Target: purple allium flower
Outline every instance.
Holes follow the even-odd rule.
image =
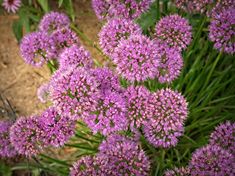
[[[95,110],[100,95],[99,86],[94,76],[91,75],[85,68],[77,67],[73,65],[64,70],[59,70],[53,75],[51,83],[53,87],[53,92],[52,90],[51,98],[54,104],[58,109],[59,114],[63,113],[64,115],[68,115],[74,119],[77,119],[82,117],[86,117],[90,112]]]
[[[102,68],[96,68],[92,70],[91,69],[92,74],[96,79],[99,83],[99,88],[103,96],[108,92],[113,92],[122,93],[123,91],[123,89],[120,84],[118,75],[116,74],[110,69],[106,67]]]
[[[190,176],[190,169],[187,167],[182,167],[178,168],[176,167],[170,170],[165,171],[164,176]]]
[[[74,133],[75,129],[75,121],[70,119],[68,116],[64,116],[60,115],[54,107],[51,107],[44,111],[40,117],[39,122],[43,131],[43,132],[41,135],[42,140],[45,145],[48,146],[52,145],[50,146],[58,147],[64,145]]]
[[[11,158],[16,156],[17,155],[17,151],[15,149],[12,145],[10,141],[9,132],[10,132],[10,128],[13,124],[13,122],[4,120],[1,120],[0,123],[0,157],[6,157]]]
[[[128,87],[125,93],[125,95],[127,103],[127,116],[130,122],[130,124],[132,124],[138,128],[142,126],[143,122],[152,117],[154,112],[155,108],[152,103],[153,103],[153,96],[144,86],[140,86],[134,87],[135,86],[132,86]]]
[[[50,48],[49,40],[50,41],[48,37],[45,33],[41,32],[33,32],[29,34],[25,35],[21,42],[20,47],[21,54],[26,63],[30,64],[37,67],[42,66],[49,58],[50,52],[49,48]]]
[[[224,123],[222,123],[216,127],[214,131],[210,136],[210,144],[213,145],[217,145],[228,151],[235,156],[235,123],[233,122],[227,121]]]
[[[13,12],[11,13],[16,13],[21,5],[21,0],[3,0],[2,5],[6,10],[8,13]]]
[[[214,47],[219,50],[230,54],[234,54],[235,52],[235,40],[234,42],[235,34],[235,8],[231,8],[233,9],[226,10],[219,14],[215,16],[211,23],[209,27],[209,37],[211,41],[215,42]]]
[[[226,175],[231,176],[235,175],[235,159],[233,155],[232,155],[227,151],[218,146],[207,145],[207,146],[198,149],[192,154],[192,158],[190,162],[189,166],[191,173],[192,176],[224,176]]]
[[[99,162],[97,162],[98,160],[94,157],[90,156],[86,156],[84,157],[83,157],[79,160],[73,164],[72,168],[70,168],[70,176],[107,176],[100,170],[99,166]]]
[[[75,65],[85,67],[91,68],[93,64],[93,62],[90,53],[81,46],[80,47],[76,45],[72,45],[71,47],[65,49],[61,54],[59,58],[60,68],[65,68],[71,65]]]
[[[212,0],[175,0],[175,3],[177,7],[182,9],[190,13],[206,13],[204,12],[208,11],[209,7],[212,6],[212,5],[214,1]]]
[[[126,39],[132,34],[141,34],[141,28],[131,20],[125,19],[113,19],[111,20],[110,20],[104,25],[99,34],[99,42],[101,47],[106,55],[111,56],[114,51],[114,50],[118,45],[121,39]]]
[[[164,17],[157,23],[155,31],[156,31],[155,36],[157,40],[167,43],[169,46],[177,49],[180,51],[181,51],[187,47],[190,43],[192,39],[192,28],[189,24],[188,20],[176,14],[172,15],[171,15]]]
[[[142,150],[137,142],[129,138],[114,134],[116,135],[112,135],[108,136],[106,140],[102,142],[100,146],[99,147],[99,152],[97,156],[101,162],[100,167],[101,170],[107,174],[105,175],[113,175],[117,176],[128,175],[143,176],[147,176],[150,169],[150,163],[144,151]]]
[[[228,10],[229,9],[235,8],[235,0],[217,0],[216,3],[216,4],[211,11],[211,12],[208,13],[208,16],[213,17],[211,18],[215,17],[224,11]]]
[[[41,20],[39,26],[39,30],[48,33],[46,34],[51,34],[53,32],[57,30],[65,27],[69,27],[70,21],[68,17],[68,16],[63,13],[55,12],[51,12],[46,14],[45,14]]]
[[[76,34],[71,29],[67,27],[68,28],[64,27],[66,28],[62,28],[55,31],[50,35],[50,40],[52,56],[51,57],[55,58],[59,56],[63,50],[64,49],[68,47],[70,47],[75,44],[80,45],[79,40]]]
[[[176,146],[178,142],[178,137],[182,136],[184,130],[183,125],[185,119],[186,119],[188,112],[187,107],[187,103],[183,96],[179,93],[170,89],[166,88],[168,89],[162,89],[153,94],[154,98],[153,105],[155,105],[155,109],[154,116],[147,121],[144,125],[143,131],[145,136],[149,142],[150,143],[156,147],[160,147],[167,148],[172,146]]]
[[[38,98],[42,103],[46,103],[50,98],[51,91],[51,87],[50,83],[45,83],[41,85],[37,90],[37,94]]]
[[[180,52],[177,50],[173,48],[171,48],[165,43],[160,42],[156,42],[157,47],[156,48],[157,54],[157,58],[161,59],[160,60],[160,63],[158,69],[158,75],[157,77],[160,83],[170,83],[180,75],[181,70],[183,66],[183,59]]]
[[[121,94],[113,92],[111,92],[100,98],[98,102],[98,104],[95,110],[91,112],[90,116],[84,119],[88,126],[89,127],[91,128],[94,133],[100,132],[104,135],[108,135],[115,132],[125,130],[127,130],[128,125],[128,121],[126,115],[126,104],[125,100],[121,95]]]
[[[126,1],[120,0],[92,0],[92,6],[98,18],[101,20],[113,18],[118,18],[135,19],[137,18],[150,7],[151,1],[152,0],[140,0],[142,1],[136,0],[124,0]]]
[[[41,137],[42,130],[39,123],[39,117],[37,116],[31,116],[27,118],[23,117],[19,118],[15,123],[10,129],[10,138],[11,142],[19,154],[26,155],[27,157],[34,156],[40,153],[42,150],[44,146],[44,145],[41,140],[40,135]]]
[[[113,54],[113,59],[115,63],[117,66],[117,70],[118,74],[120,74],[126,79],[131,82],[138,81],[144,81],[150,78],[154,79],[156,75],[157,77],[157,68],[159,65],[159,61],[156,57],[156,47],[153,41],[152,41],[147,37],[143,35],[132,35],[126,40],[121,40],[118,46],[115,50]]]

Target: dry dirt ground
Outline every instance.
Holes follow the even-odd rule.
[[[38,99],[36,93],[39,86],[43,83],[48,81],[50,77],[50,73],[47,67],[45,66],[41,68],[33,68],[32,66],[25,64],[19,53],[19,47],[12,31],[12,26],[15,16],[9,15],[0,16],[0,93],[7,97],[11,103],[15,110],[19,116],[27,116],[33,114],[39,113],[45,109],[46,105],[41,103]],[[97,33],[99,32],[101,25],[98,21],[91,7],[90,1],[86,0],[78,0],[74,2],[76,17],[76,22],[78,25],[80,30],[84,32],[90,39],[97,43]],[[89,50],[94,58],[101,60],[102,56],[92,47],[85,42],[81,40],[82,44]]]

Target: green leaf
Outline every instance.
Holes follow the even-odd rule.
[[[150,8],[146,13],[142,14],[140,18],[138,20],[137,18],[137,23],[139,24],[144,32],[144,34],[145,32],[146,34],[149,29],[149,28],[154,26],[158,19],[157,16],[158,18],[159,9],[157,4],[155,3],[153,3]]]
[[[23,26],[20,20],[17,21],[15,21],[12,26],[13,31],[16,38],[18,42],[18,44],[23,36]]]
[[[50,8],[49,10],[48,0],[37,0],[40,5],[45,13],[49,12]]]
[[[60,9],[61,5],[62,7],[63,1],[63,0],[59,0],[58,4]]]
[[[73,22],[75,19],[75,13],[74,12],[72,0],[63,0],[63,5],[66,11],[69,15]]]

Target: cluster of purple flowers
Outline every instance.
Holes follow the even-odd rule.
[[[66,48],[71,46],[75,44],[79,45],[79,40],[74,32],[69,28],[70,22],[69,18],[64,14],[56,12],[50,12],[43,17],[39,25],[39,31],[28,34],[23,38],[21,42],[20,47],[21,54],[26,63],[30,64],[34,66],[41,66],[49,60],[53,59],[57,59],[61,53]]]
[[[108,55],[116,65],[117,73],[127,80],[133,83],[134,81],[143,82],[149,79],[153,79],[157,78],[160,83],[170,83],[179,76],[183,65],[183,60],[180,52],[190,44],[192,37],[191,27],[186,19],[181,17],[178,15],[171,15],[163,18],[157,24],[153,40],[142,34],[142,31],[138,25],[133,21],[129,19],[121,19],[119,18],[111,19],[104,25],[99,34],[99,42],[104,54]]]
[[[155,28],[156,33],[155,34],[155,38],[161,42],[163,42],[170,46],[171,47],[181,51],[187,47],[190,43],[192,39],[192,28],[189,24],[188,20],[187,20],[176,14],[172,15],[170,15],[162,18],[156,25],[156,30]]]
[[[10,139],[11,143],[19,154],[23,155],[27,157],[35,156],[41,152],[47,147],[57,147],[61,146],[74,134],[75,126],[75,121],[71,120],[68,116],[63,116],[59,114],[54,107],[50,107],[44,111],[41,115],[36,115],[28,117],[21,117],[11,126],[10,131]]]
[[[11,13],[16,13],[20,7],[21,5],[21,0],[3,0],[2,2],[2,6],[5,8],[8,13],[13,12]]]
[[[138,143],[130,138],[114,134],[116,135],[111,135],[107,137],[107,139],[102,142],[99,148],[99,151],[95,157],[84,157],[73,165],[71,169],[70,175],[75,176],[92,175],[92,174],[101,176],[114,175],[120,176],[124,175],[147,176],[150,169],[150,162],[144,151],[140,147]]]
[[[215,2],[212,0],[175,0],[175,4],[177,7],[182,9],[190,13],[203,13],[207,12],[210,7]]]
[[[135,19],[137,18],[150,7],[151,3],[151,0],[140,0],[142,1],[136,0],[124,0],[126,1],[120,0],[92,0],[92,6],[98,18],[98,19],[102,20],[114,18],[118,18]]]
[[[230,8],[232,9],[227,9],[223,11],[217,15],[213,18],[209,27],[209,37],[211,41],[215,42],[214,47],[219,50],[230,54],[234,54],[235,52],[235,43],[234,39],[235,35],[235,8]]]
[[[200,175],[201,176],[213,176],[217,175],[220,176],[224,175],[233,176],[235,173],[235,155],[234,151],[235,147],[235,140],[234,136],[235,132],[235,123],[230,121],[225,121],[227,122],[221,124],[217,126],[210,136],[209,144],[197,149],[192,155],[192,157],[189,163],[189,166],[180,168],[175,168],[171,170],[167,170],[165,173],[166,176],[180,175],[185,176],[189,175],[196,176]]]

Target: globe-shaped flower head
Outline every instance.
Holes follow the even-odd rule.
[[[182,167],[178,168],[176,167],[170,170],[165,171],[164,176],[190,176],[190,169],[187,167]]]
[[[233,8],[234,10],[235,6],[235,1],[233,0],[217,0],[215,5],[212,9],[212,10],[207,13],[208,16],[213,18],[215,17],[224,11],[230,9],[231,7],[231,9]]]
[[[91,71],[92,74],[96,79],[99,84],[99,88],[103,96],[105,96],[105,94],[111,92],[122,93],[123,91],[123,89],[120,84],[118,75],[109,68],[105,67],[103,68],[96,68],[92,70]]]
[[[108,136],[106,140],[102,142],[102,143],[99,148],[99,152],[97,156],[101,162],[100,170],[101,169],[107,175],[124,175],[147,176],[150,169],[150,163],[145,153],[140,147],[137,142],[129,138],[115,134],[115,135]]]
[[[171,48],[165,43],[163,43],[156,41],[157,47],[156,46],[157,57],[158,57],[160,61],[158,69],[158,73],[157,77],[160,83],[170,83],[180,75],[181,70],[183,66],[183,59],[180,53],[180,52],[173,48]]]
[[[210,136],[210,144],[213,145],[217,145],[226,150],[227,150],[235,156],[235,123],[233,122],[228,121],[224,123],[222,123],[218,126],[215,129]]]
[[[48,33],[46,34],[51,34],[52,32],[65,27],[69,27],[70,21],[67,15],[63,14],[64,13],[55,12],[52,12],[45,14],[41,20],[39,26],[39,30]]]
[[[185,119],[186,119],[188,111],[187,110],[187,103],[183,96],[179,93],[170,89],[166,88],[168,89],[163,89],[159,90],[155,93],[154,94],[154,99],[153,104],[155,107],[155,111],[153,116],[144,125],[143,131],[146,138],[150,143],[156,147],[160,147],[167,148],[176,145],[178,141],[178,137],[182,136],[184,130],[183,125]]]
[[[140,128],[145,121],[153,116],[154,110],[156,107],[153,106],[153,96],[144,86],[140,86],[134,87],[135,86],[132,86],[128,87],[125,93],[126,100],[127,102],[127,116],[130,123],[130,124]]]
[[[188,20],[176,14],[172,15],[170,15],[162,18],[157,24],[155,30],[155,36],[157,40],[164,42],[169,45],[169,46],[179,50],[180,51],[181,51],[187,47],[190,43],[192,39],[192,31],[191,33],[192,28],[189,24]]]
[[[85,121],[92,130],[94,133],[99,132],[100,132],[104,135],[108,135],[115,132],[125,130],[127,130],[128,125],[128,121],[126,117],[126,105],[125,100],[121,95],[121,94],[113,92],[108,93],[104,95],[106,96],[101,97],[98,102],[98,104],[95,111],[91,112],[91,114],[89,117],[85,118]]]
[[[177,7],[182,9],[190,13],[203,13],[207,12],[208,8],[209,10],[211,5],[212,7],[213,1],[214,0],[175,0],[175,3]]]
[[[99,34],[99,42],[102,49],[105,54],[111,57],[114,50],[122,39],[126,39],[132,34],[141,34],[141,28],[131,20],[125,19],[114,19],[110,20],[104,25]]]
[[[16,13],[20,7],[21,5],[21,0],[3,0],[2,2],[2,6],[6,9],[8,13],[13,12],[11,13]]]
[[[99,167],[99,161],[94,157],[88,156],[84,156],[86,157],[83,157],[79,160],[73,164],[72,168],[70,168],[70,176],[105,176],[104,172],[103,174]]]
[[[65,142],[74,134],[75,128],[75,121],[70,119],[68,116],[66,116],[60,115],[54,107],[51,107],[44,111],[40,117],[39,122],[41,126],[42,130],[41,138],[44,144],[48,146],[54,146],[56,147],[64,145]]]
[[[115,50],[113,54],[113,59],[115,63],[117,66],[117,72],[123,77],[129,81],[132,82],[136,81],[141,82],[150,78],[154,79],[157,74],[158,73],[157,68],[159,65],[159,61],[157,57],[156,59],[156,50],[154,42],[152,41],[147,37],[143,35],[132,35],[126,40],[121,40],[118,46]]]
[[[98,18],[101,20],[113,18],[118,18],[135,19],[137,18],[150,7],[151,1],[152,0],[140,0],[142,1],[136,0],[124,0],[126,1],[120,0],[108,0],[110,1],[104,0],[92,0],[92,6]]]
[[[62,28],[55,31],[50,35],[50,39],[51,55],[52,58],[57,58],[65,48],[70,47],[75,44],[79,45],[79,40],[76,34],[70,28],[66,27],[64,28]]]
[[[98,90],[99,85],[95,79],[85,68],[77,67],[73,65],[64,70],[58,70],[54,75],[51,83],[53,87],[53,90],[51,94],[51,98],[54,104],[57,109],[59,114],[69,115],[71,118],[76,119],[84,117],[90,113],[90,112],[95,110],[99,97],[100,93],[99,88]]]
[[[43,32],[33,32],[31,33],[26,35],[21,41],[20,48],[21,54],[26,63],[30,64],[37,67],[42,66],[50,57],[50,46],[51,46],[49,42],[50,41],[47,35]]]
[[[42,143],[41,136],[42,130],[38,120],[39,120],[39,117],[37,116],[31,116],[26,118],[24,117],[19,118],[15,123],[10,129],[10,138],[11,142],[19,154],[25,155],[25,156],[29,157],[34,156],[40,153],[42,150],[44,146],[43,141]]]
[[[235,8],[231,8],[231,9],[223,11],[223,12],[213,18],[209,27],[209,37],[211,41],[215,42],[214,47],[219,50],[230,54],[234,54],[235,52],[235,39],[234,41],[235,35]]]
[[[215,145],[214,146],[210,145],[197,149],[192,155],[192,157],[189,166],[191,173],[192,176],[199,176],[197,175],[204,176],[222,176],[226,175],[231,176],[235,174],[234,167],[235,169],[235,161],[234,156],[233,156],[227,151]]]
[[[1,121],[0,122],[0,157],[7,157],[11,158],[16,156],[17,155],[17,151],[15,149],[12,145],[10,141],[10,135],[9,137],[10,128],[13,124],[13,122],[4,120],[3,120]]]
[[[93,64],[93,62],[90,53],[81,46],[80,47],[76,45],[72,45],[71,47],[65,49],[61,54],[59,58],[60,69],[63,69],[72,65],[75,65],[83,67],[91,68]]]

